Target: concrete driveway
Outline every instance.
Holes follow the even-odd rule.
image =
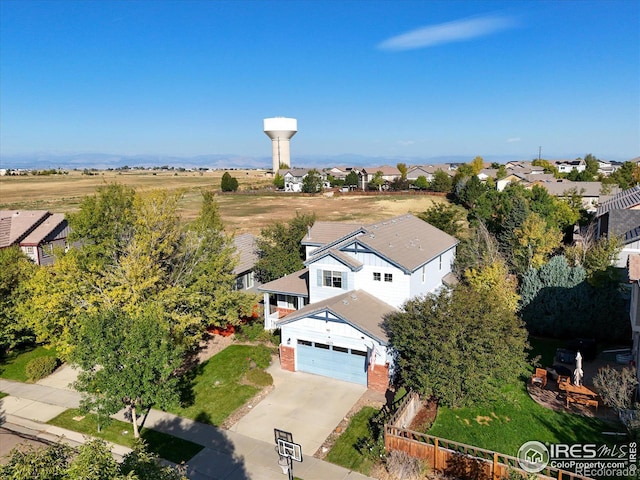
[[[267,442],[275,445],[274,436],[274,428],[291,432],[295,443],[301,444],[303,454],[311,456],[318,450],[324,441],[357,401],[367,390],[365,386],[301,372],[290,372],[281,370],[278,362],[274,362],[267,370],[274,378],[274,390],[270,393],[247,414],[229,429],[249,437]]]

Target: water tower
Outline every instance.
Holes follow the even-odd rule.
[[[276,173],[279,169],[281,164],[291,167],[290,156],[290,139],[294,136],[297,131],[297,120],[293,118],[277,117],[264,119],[263,124],[265,134],[272,139],[272,164],[273,172]]]

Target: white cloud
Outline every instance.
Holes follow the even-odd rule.
[[[454,42],[468,40],[515,27],[516,23],[513,18],[499,15],[487,16],[461,20],[423,27],[388,39],[380,43],[377,47],[383,50],[407,50],[427,47]]]
[[[402,141],[398,141],[397,143],[402,146],[409,146],[415,144],[416,142],[412,140],[400,140]]]
[[[505,141],[508,143],[512,143],[519,142],[521,141],[521,138],[519,137],[512,137],[514,138],[509,138]]]

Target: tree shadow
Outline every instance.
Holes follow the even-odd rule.
[[[246,469],[244,457],[237,454],[234,444],[223,430],[208,424],[187,420],[180,417],[173,417],[160,419],[147,427],[173,436],[199,444],[206,447],[186,462],[187,474],[189,478],[198,475],[213,478],[231,478],[239,480],[250,480],[250,476]],[[207,415],[203,413],[204,417],[198,416],[198,420],[207,421]],[[277,466],[277,457],[274,457],[274,465]]]

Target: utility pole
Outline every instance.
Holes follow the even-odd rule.
[[[540,162],[541,158],[541,146],[539,146],[539,150],[538,159]]]

